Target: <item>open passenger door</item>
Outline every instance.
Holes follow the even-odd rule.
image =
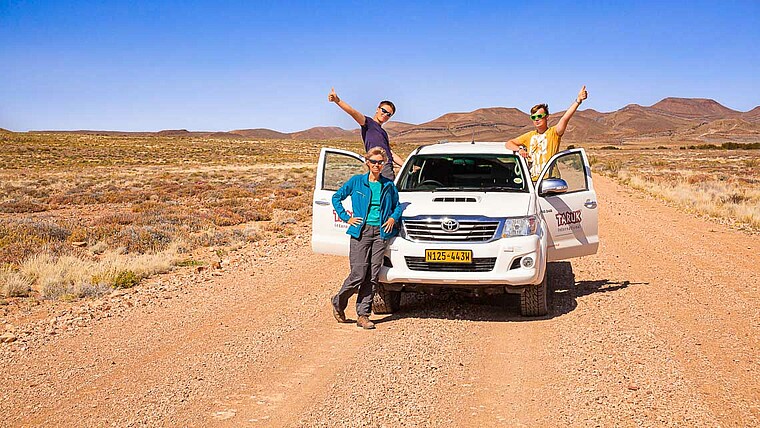
[[[312,231],[312,250],[317,253],[341,255],[348,256],[349,250],[349,237],[346,233],[348,224],[339,219],[332,205],[332,197],[339,188],[354,175],[365,173],[364,160],[362,156],[349,151],[329,148],[322,148],[319,159],[313,196]],[[348,197],[342,204],[348,212],[352,212],[351,201]]]
[[[548,262],[595,254],[599,246],[597,199],[594,189],[588,159],[583,149],[573,149],[556,154],[550,159],[541,174],[536,184],[540,208],[548,228]],[[567,185],[567,190],[560,193],[551,193],[544,191],[548,187],[548,182],[543,186],[545,181],[558,178],[564,180]]]

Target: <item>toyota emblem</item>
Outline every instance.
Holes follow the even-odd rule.
[[[458,221],[454,219],[452,219],[446,218],[441,221],[441,229],[447,232],[454,232],[458,230],[460,226]]]

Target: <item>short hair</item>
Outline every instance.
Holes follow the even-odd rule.
[[[546,103],[542,103],[534,106],[530,109],[531,114],[535,114],[538,110],[543,108],[548,116],[549,112],[548,106]]]
[[[370,148],[367,152],[365,158],[368,159],[372,156],[380,154],[383,158],[384,162],[388,160],[388,157],[386,152],[382,147],[377,146]]]
[[[395,114],[396,112],[396,108],[392,101],[386,100],[384,100],[379,103],[378,108],[383,106],[384,105],[390,106],[393,110],[393,112],[391,113]]]

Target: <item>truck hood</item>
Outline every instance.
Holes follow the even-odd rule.
[[[399,192],[400,202],[405,207],[402,217],[460,215],[465,216],[510,217],[517,217],[532,214],[530,208],[532,204],[533,195],[529,193],[487,192]]]

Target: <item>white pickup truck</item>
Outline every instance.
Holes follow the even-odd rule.
[[[505,148],[503,143],[474,142],[470,143],[442,143],[422,146],[414,150],[402,167],[396,180],[401,202],[404,206],[399,235],[388,242],[373,309],[377,313],[391,313],[399,309],[401,291],[453,288],[468,290],[477,294],[520,293],[522,316],[541,316],[547,314],[547,262],[567,259],[596,253],[599,244],[597,205],[588,159],[583,149],[562,151],[551,158],[535,183],[531,181],[525,159]],[[362,155],[343,150],[323,148],[320,154],[313,198],[312,248],[315,253],[348,255],[349,236],[345,234],[347,225],[338,218],[331,204],[331,196],[352,175],[366,172]],[[350,198],[343,204],[350,212]]]

